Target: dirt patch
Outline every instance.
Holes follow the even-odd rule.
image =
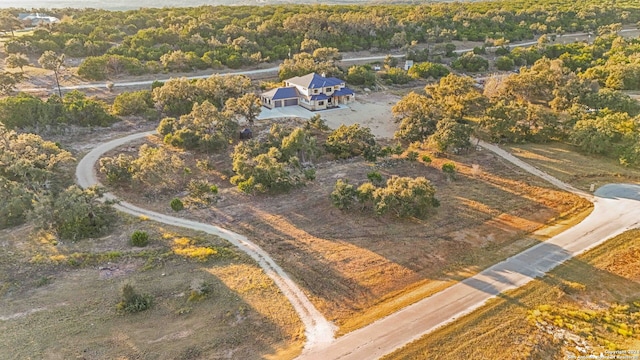
[[[0,344],[3,357],[63,359],[76,358],[99,359],[135,358],[176,359],[225,358],[260,359],[268,357],[290,359],[300,352],[304,339],[303,328],[295,312],[273,283],[252,260],[230,248],[227,243],[215,237],[166,227],[124,216],[118,222],[114,233],[102,239],[89,239],[71,243],[46,242],[42,237],[32,236],[29,227],[0,231],[3,250],[0,254]],[[115,309],[123,283],[131,283],[137,291],[153,296],[152,309],[136,314],[119,314]],[[189,238],[203,246],[213,246],[218,253],[204,261],[186,258],[173,253],[171,243],[176,236]],[[134,229],[146,230],[151,236],[150,245],[144,248],[132,248],[128,243],[128,238]],[[208,294],[200,299],[190,300],[193,281],[207,285]],[[78,265],[68,259],[81,259],[77,254],[90,254],[85,263]],[[110,260],[95,260],[110,253]]]
[[[355,101],[349,104],[349,109],[344,109],[324,112],[320,115],[326,120],[328,125],[332,128],[336,128],[343,124],[348,126],[356,123],[370,128],[373,134],[379,138],[386,138],[391,139],[397,127],[393,120],[393,116],[390,108],[399,101],[401,97],[385,92],[374,92],[372,93],[358,93]]]

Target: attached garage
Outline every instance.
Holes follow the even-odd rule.
[[[261,97],[262,103],[265,107],[270,108],[275,108],[287,106],[298,106],[298,93],[295,87],[286,87],[284,88],[276,88],[262,94]]]
[[[284,106],[293,106],[298,105],[298,99],[296,98],[294,99],[290,99],[284,100]]]

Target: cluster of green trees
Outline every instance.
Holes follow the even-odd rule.
[[[93,98],[87,97],[81,92],[75,90],[65,94],[62,98],[56,95],[52,95],[44,101],[35,96],[24,93],[0,99],[0,119],[4,126],[10,129],[17,129],[39,131],[57,127],[68,124],[82,126],[107,126],[116,122],[118,118],[110,114],[108,106],[102,101]]]
[[[394,175],[385,182],[383,186],[378,186],[371,181],[367,181],[357,187],[351,184],[346,180],[338,180],[330,196],[333,204],[340,209],[349,209],[358,204],[362,211],[372,211],[379,215],[390,213],[397,217],[412,217],[423,218],[427,216],[432,209],[439,206],[439,202],[435,197],[436,189],[425,177],[412,178],[408,177],[399,177]],[[369,178],[381,178],[380,174],[374,173],[379,176],[369,176]]]
[[[89,9],[85,10],[67,9],[52,10],[52,14],[66,18],[62,22],[52,25],[50,30],[40,29],[29,35],[14,38],[4,45],[10,54],[22,53],[38,56],[46,51],[53,51],[75,57],[101,57],[105,55],[120,55],[119,60],[133,65],[124,71],[140,71],[183,70],[224,66],[234,68],[263,61],[287,59],[299,51],[311,54],[318,45],[343,51],[374,49],[386,50],[414,43],[441,43],[453,40],[483,41],[487,39],[503,39],[514,41],[533,38],[537,34],[596,30],[600,26],[619,22],[634,23],[640,20],[640,7],[634,0],[620,0],[613,4],[596,0],[560,4],[551,0],[506,1],[426,4],[415,6],[397,5],[345,6],[293,5],[281,6],[239,7],[211,6],[191,8],[142,9],[134,11],[117,12]],[[102,68],[86,73],[103,76],[109,67],[104,58],[94,62],[90,68]],[[0,31],[11,31],[16,27],[7,21],[0,21]],[[136,60],[142,61],[143,66],[137,66]]]
[[[640,109],[640,104],[621,92],[601,85],[597,79],[591,79],[587,72],[576,73],[566,66],[562,57],[554,60],[543,57],[528,67],[523,67],[520,72],[491,78],[486,82],[482,93],[473,79],[450,74],[444,77],[436,84],[427,86],[424,94],[410,93],[393,107],[394,116],[399,125],[396,138],[410,142],[419,142],[429,145],[442,152],[455,151],[469,147],[469,136],[475,131],[476,135],[497,142],[544,142],[552,140],[568,141],[584,152],[612,156],[627,165],[640,165],[640,132],[638,128]]]
[[[208,152],[224,149],[237,137],[239,125],[233,118],[229,111],[220,111],[208,101],[206,101],[201,104],[194,104],[193,109],[189,114],[183,115],[178,119],[172,118],[167,118],[163,119],[158,127],[158,132],[163,138],[165,143],[177,147],[188,149],[195,149]]]
[[[640,133],[637,127],[640,104],[619,91],[600,87],[597,81],[578,75],[565,66],[562,59],[550,60],[542,57],[530,68],[523,68],[519,74],[513,74],[505,78],[488,83],[485,92],[490,97],[490,105],[479,123],[482,129],[488,133],[492,140],[509,142],[563,140],[573,143],[583,151],[615,157],[625,164],[634,165],[639,164],[637,156]]]
[[[243,192],[251,193],[255,191],[260,192],[285,192],[308,181],[315,179],[315,170],[312,165],[312,160],[319,154],[315,136],[310,131],[300,127],[290,130],[275,124],[271,127],[268,139],[261,141],[254,139],[242,142],[236,146],[232,155],[234,176],[230,180]]]
[[[105,157],[100,159],[99,164],[99,171],[104,174],[109,184],[120,185],[132,184],[134,188],[139,189],[147,194],[157,194],[169,191],[184,185],[185,178],[181,175],[186,175],[187,171],[183,160],[177,155],[172,153],[163,147],[154,147],[144,144],[139,149],[137,157],[129,155],[123,154],[113,157]]]
[[[102,195],[98,188],[83,190],[73,185],[68,174],[74,161],[70,153],[51,142],[43,140],[40,136],[26,133],[20,134],[6,128],[0,122],[0,196],[3,200],[0,204],[0,229],[6,228],[22,224],[32,218],[39,228],[54,231],[60,238],[73,240],[102,234],[113,220],[113,210],[109,206],[96,201]]]
[[[227,100],[242,96],[251,86],[251,81],[247,76],[241,75],[226,76],[218,75],[213,75],[205,79],[191,80],[183,78],[175,78],[168,81],[162,85],[153,89],[152,97],[156,107],[162,110],[163,113],[169,116],[179,116],[187,114],[192,111],[194,104],[208,101],[220,110],[224,107]]]
[[[392,109],[395,120],[399,125],[394,137],[409,142],[428,142],[434,145],[438,151],[446,152],[455,149],[464,149],[470,146],[469,137],[472,131],[468,118],[480,115],[486,103],[486,98],[475,85],[474,80],[469,77],[463,77],[453,74],[449,74],[436,83],[425,88],[425,94],[412,92],[401,99]]]

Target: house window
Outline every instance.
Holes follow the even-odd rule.
[[[318,89],[314,89],[313,93],[316,94],[318,94],[319,90],[318,92]]]
[[[320,106],[324,105],[324,101],[319,101],[318,104]]]
[[[330,87],[328,88],[327,89],[326,87],[325,92],[329,93],[327,92],[332,92],[332,88]]]

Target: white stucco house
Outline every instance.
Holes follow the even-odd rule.
[[[345,81],[334,77],[327,77],[315,73],[311,73],[306,75],[285,80],[285,87],[276,88],[261,94],[261,101],[264,106],[271,109],[278,107],[291,106],[300,106],[313,111],[331,108],[354,101],[355,97],[355,93],[350,89],[346,87]]]
[[[32,26],[36,26],[40,24],[50,24],[60,22],[60,19],[55,17],[44,14],[36,13],[21,13],[18,15],[18,19]]]

